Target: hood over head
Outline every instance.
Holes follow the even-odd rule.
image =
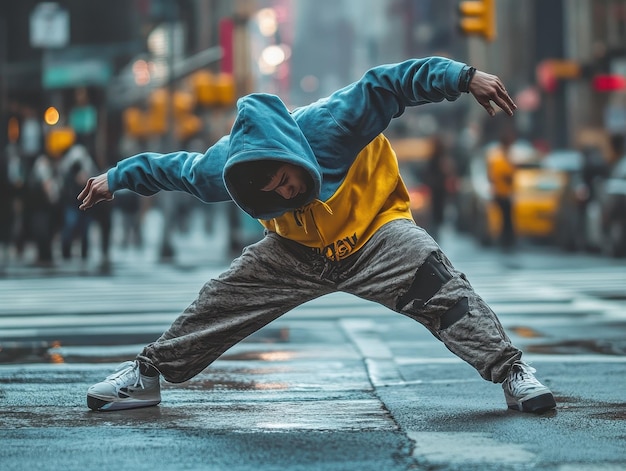
[[[231,197],[239,207],[254,218],[263,219],[271,219],[310,202],[320,194],[321,176],[319,165],[308,142],[282,101],[276,95],[262,94],[252,94],[240,99],[237,104],[238,112],[230,134],[230,146],[223,174],[224,183]],[[274,192],[263,192],[255,188],[254,179],[258,177],[258,161],[269,161],[268,168],[274,169],[283,163],[289,163],[303,168],[310,179],[307,183],[307,192],[299,197],[290,200],[282,198]]]

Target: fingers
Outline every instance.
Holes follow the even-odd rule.
[[[99,195],[97,186],[94,184],[95,178],[90,178],[81,192],[77,197],[78,200],[83,202],[79,205],[79,209],[85,210],[90,208],[101,201],[105,200],[107,199]]]
[[[90,192],[87,197],[83,199],[82,203],[79,205],[79,209],[86,210],[103,201],[109,201],[113,199],[100,196],[96,196],[94,192]]]
[[[476,99],[485,109],[490,116],[493,116],[497,113],[491,103],[492,102],[510,116],[512,116],[514,111],[517,107],[501,81],[497,76],[477,71],[470,85],[470,92],[474,95]]]
[[[79,206],[79,210],[85,210],[93,206],[94,202],[93,201],[93,179],[89,179],[86,185],[79,195],[78,195],[77,199],[83,202]]]
[[[88,209],[100,202],[105,201],[109,201],[113,199],[113,195],[109,190],[106,173],[96,177],[90,178],[83,189],[77,197],[78,200],[83,202],[79,205],[79,209],[84,210]]]
[[[491,101],[511,117],[514,111],[517,107],[502,84],[498,81],[488,94],[485,100],[481,101],[482,104],[490,115],[491,116],[495,116],[495,110],[491,105]]]
[[[481,103],[482,105],[490,116],[494,117],[496,113],[494,109],[491,105],[489,101],[485,102],[487,103]]]
[[[496,98],[494,101],[498,106],[510,116],[512,116],[515,109],[517,109],[517,106],[509,95],[505,88],[501,85]]]
[[[90,193],[84,198],[83,198],[82,202],[79,206],[80,211],[81,210],[85,210],[90,208],[98,201],[93,201],[94,199],[91,193]]]
[[[496,112],[491,103],[492,102],[510,116],[513,116],[515,108],[517,110],[517,106],[506,92],[499,94],[495,91],[483,98],[477,98],[477,101],[483,106],[490,116],[495,116]]]
[[[90,190],[91,187],[93,183],[93,178],[91,178],[87,181],[85,186],[77,197],[77,200],[84,200]]]

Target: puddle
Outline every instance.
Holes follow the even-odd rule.
[[[592,414],[591,417],[606,420],[626,420],[626,411],[620,411],[616,412],[608,412],[596,414]]]
[[[561,396],[555,395],[555,399],[558,405],[559,404],[569,404],[580,403],[581,399],[577,397],[563,396]]]
[[[594,413],[589,415],[590,417],[603,420],[626,420],[626,403],[601,403],[597,405],[606,411]]]
[[[618,339],[611,340],[593,339],[588,340],[574,340],[545,344],[527,345],[526,350],[531,353],[550,354],[567,354],[572,355],[581,354],[596,353],[608,355],[626,355],[626,340]]]
[[[7,342],[0,345],[0,364],[23,363],[37,363],[41,362],[48,363],[57,363],[61,362],[57,356],[53,357],[49,350],[59,345],[55,342],[50,342],[43,341],[39,342]]]
[[[609,301],[626,301],[626,295],[623,291],[618,293],[594,293],[592,294],[594,297]]]
[[[91,336],[80,338],[75,337],[36,340],[0,341],[0,364],[59,363],[120,363],[133,357],[139,350],[132,352],[130,357],[128,352],[119,352],[129,345],[143,346],[155,340],[154,335],[134,333],[126,336],[112,335],[106,335],[95,338]],[[260,351],[231,355],[224,355],[220,358],[234,361],[241,360],[252,360],[273,362],[291,360],[295,354],[289,351]],[[257,332],[241,342],[253,342],[263,344],[278,344],[290,342],[290,328],[273,328],[269,327]],[[88,353],[85,347],[93,347]],[[94,349],[102,349],[94,354]]]
[[[231,354],[225,354],[219,359],[230,361],[263,361],[272,362],[292,360],[296,355],[296,353],[292,351],[282,350],[274,350],[272,351],[253,351]]]
[[[220,391],[243,391],[276,390],[285,390],[289,387],[287,383],[277,382],[239,381],[221,377],[223,378],[216,378],[196,380],[195,379],[187,382],[173,385],[166,382],[163,386],[164,389],[169,389],[182,390],[180,389],[193,390]]]
[[[555,395],[555,399],[557,404],[557,410],[562,412],[573,411],[581,411],[586,412],[600,409],[605,412],[592,412],[587,415],[591,418],[606,420],[626,420],[626,403],[615,403],[599,402],[597,403],[577,397],[563,396]]]

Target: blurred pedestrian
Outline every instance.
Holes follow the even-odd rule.
[[[18,152],[19,156],[19,180],[21,180],[16,199],[16,229],[15,244],[18,257],[22,256],[27,243],[38,238],[37,234],[33,233],[33,221],[39,219],[33,213],[40,211],[40,205],[42,201],[42,196],[37,179],[43,175],[33,175],[36,160],[41,158],[45,161],[44,150],[43,122],[39,116],[37,108],[27,104],[20,108]]]
[[[576,213],[574,216],[575,225],[572,229],[576,233],[572,235],[574,243],[571,248],[584,250],[593,248],[588,229],[588,214],[591,206],[596,202],[598,197],[597,190],[602,181],[609,175],[609,165],[599,146],[589,146],[584,146],[581,150],[582,162],[580,172],[580,179],[575,181],[575,197]]]
[[[112,214],[112,205],[101,205],[96,207],[92,213],[93,219],[99,230],[99,270],[103,273],[109,273],[112,267],[111,252],[111,240],[113,227]]]
[[[445,213],[449,195],[452,191],[454,184],[454,167],[444,140],[442,136],[433,136],[433,152],[429,159],[426,169],[426,182],[429,188],[431,197],[431,214],[429,230],[430,235],[436,240],[439,240],[441,228],[445,220]]]
[[[88,260],[89,248],[89,228],[91,220],[91,215],[79,210],[75,203],[76,196],[84,186],[89,178],[97,173],[95,162],[85,146],[75,142],[75,135],[73,130],[69,128],[60,128],[49,132],[51,138],[65,139],[59,133],[68,133],[64,143],[54,150],[60,159],[59,168],[59,176],[61,183],[61,203],[63,211],[63,226],[61,234],[62,256],[64,260],[70,260],[72,256],[72,248],[75,240],[80,241],[80,256],[83,261]]]
[[[13,203],[14,194],[13,193],[13,187],[10,181],[9,174],[9,157],[5,147],[0,149],[0,268],[1,270],[8,259],[8,253],[12,240],[12,231],[14,222]]]
[[[252,94],[238,101],[238,114],[230,133],[203,153],[177,152],[163,155],[148,152],[120,161],[115,168],[89,181],[79,196],[83,210],[113,197],[115,191],[125,188],[148,196],[162,190],[182,190],[210,203],[231,199],[265,226],[267,234],[261,241],[247,247],[224,274],[204,285],[198,297],[158,340],[144,348],[135,361],[122,364],[115,373],[88,389],[87,404],[93,410],[114,410],[155,405],[161,401],[159,375],[172,382],[183,382],[198,374],[232,346],[300,304],[332,292],[344,291],[378,303],[421,322],[454,353],[474,367],[484,379],[503,384],[507,406],[530,413],[555,408],[553,393],[533,376],[533,369],[521,361],[522,352],[512,344],[495,314],[471,287],[464,275],[455,269],[432,238],[411,219],[408,192],[400,177],[397,159],[382,131],[409,106],[458,98],[462,92],[471,93],[490,115],[496,114],[491,101],[511,115],[516,106],[497,77],[449,59],[434,57],[372,68],[356,82],[322,100],[290,112],[276,95]]]
[[[143,248],[143,231],[142,227],[145,207],[142,203],[141,196],[136,193],[129,190],[121,190],[116,193],[114,212],[119,216],[119,221],[121,228],[121,247],[125,249],[132,246],[138,249]],[[122,155],[133,155],[139,153],[144,146],[137,138],[126,134],[118,140],[119,152]]]
[[[610,140],[610,145],[611,153],[608,164],[606,160],[603,160],[604,165],[603,172],[602,176],[606,177],[610,172],[611,168],[626,156],[626,130],[624,134],[615,134],[611,135]]]
[[[16,101],[11,101],[6,112],[2,116],[1,128],[3,132],[0,136],[0,270],[8,262],[9,252],[13,242],[17,219],[16,214],[16,199],[19,188],[23,183],[19,178],[17,172],[19,164],[19,154],[18,145],[20,124],[19,105]]]
[[[40,118],[35,107],[26,105],[22,109],[22,116],[20,130],[20,150],[22,157],[28,161],[32,162],[39,157],[44,148],[44,143],[43,122]]]
[[[25,216],[28,232],[35,242],[37,252],[35,265],[45,267],[53,267],[53,241],[61,225],[62,216],[61,203],[61,184],[59,176],[59,167],[60,153],[53,152],[44,152],[37,157],[27,178],[27,199]]]
[[[76,134],[77,142],[85,146],[89,154],[95,159],[96,148],[95,143],[98,122],[97,115],[97,109],[91,102],[88,89],[83,87],[75,89],[74,96],[74,104],[71,109],[69,115],[69,124]]]
[[[129,190],[121,190],[116,193],[115,202],[115,207],[120,216],[121,234],[121,247],[125,249],[129,247],[133,247],[139,249],[143,248],[142,213],[141,197],[137,194]]]
[[[487,156],[488,177],[491,184],[491,190],[494,201],[498,208],[501,216],[501,225],[499,239],[501,247],[505,250],[509,250],[515,245],[515,233],[513,216],[514,179],[517,167],[513,161],[512,154],[512,147],[515,141],[515,132],[508,127],[501,132],[499,143],[490,149]]]

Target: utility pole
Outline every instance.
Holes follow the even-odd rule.
[[[233,13],[233,71],[235,79],[236,87],[239,96],[246,95],[252,91],[254,85],[252,81],[250,39],[248,31],[248,24],[250,19],[256,8],[256,0],[236,0]]]

